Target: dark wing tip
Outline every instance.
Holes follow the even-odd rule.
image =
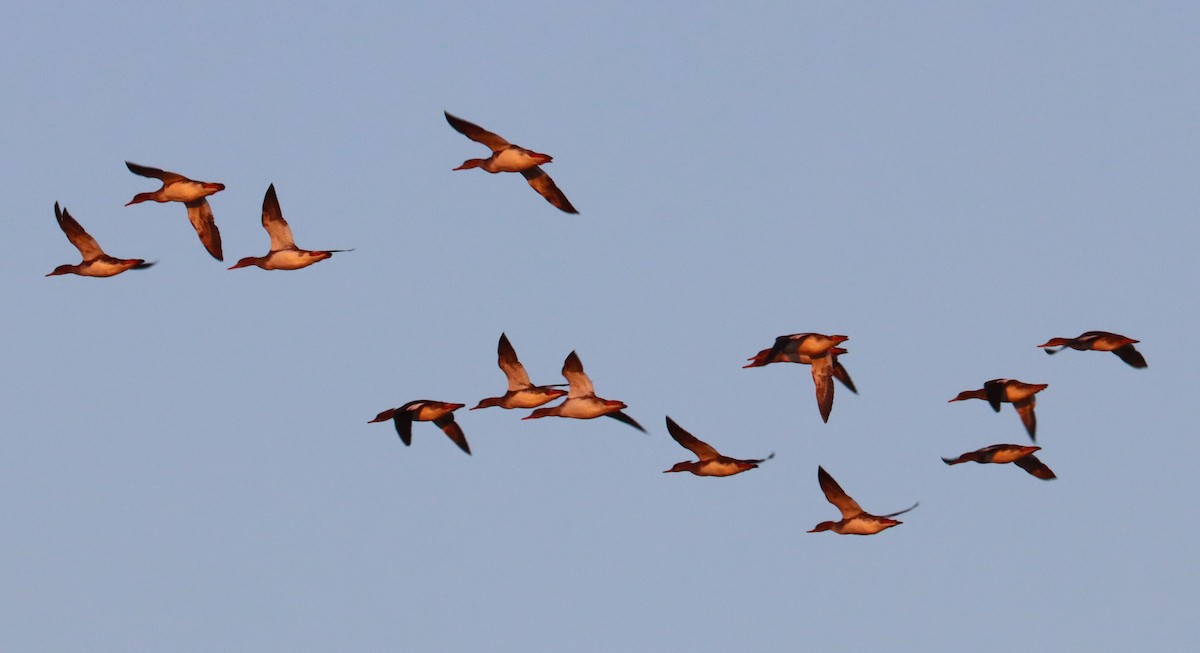
[[[164,171],[160,169],[133,163],[127,160],[125,163],[130,172],[143,177],[160,178],[164,175]]]
[[[515,348],[511,344],[505,333],[502,332],[498,342],[497,353],[502,356],[508,356],[516,360]]]
[[[1029,454],[1015,461],[1016,465],[1035,477],[1044,480],[1053,480],[1057,477],[1052,470],[1033,454]]]
[[[473,139],[470,133],[481,131],[483,129],[470,122],[453,115],[444,110],[444,115],[449,125],[457,131]]]
[[[608,413],[607,416],[617,420],[633,427],[644,433],[647,433],[646,429],[641,426],[636,420],[621,411],[617,411],[612,413]]]
[[[396,431],[400,439],[406,446],[410,446],[412,441],[412,417],[410,413],[403,408],[393,410],[397,411],[392,415],[392,420]]]
[[[220,235],[215,224],[213,224],[210,237],[206,239],[202,239],[205,248],[213,258],[219,261],[223,261],[223,253]]]
[[[269,213],[272,219],[281,219],[282,215],[281,208],[278,199],[276,190],[272,182],[265,193],[263,203],[263,209],[264,215]]]
[[[670,417],[666,415],[665,421],[669,435],[679,444],[690,450],[696,444],[698,444],[698,439],[680,426]]]
[[[915,502],[913,505],[905,509],[885,515],[883,516],[889,518],[897,516],[908,512],[914,509],[919,506],[919,502]]]
[[[551,177],[542,170],[539,165],[520,171],[531,187],[552,205],[564,212],[571,214],[579,214],[565,195],[557,186]]]
[[[1114,350],[1113,353],[1126,363],[1131,366],[1138,369],[1149,367],[1141,353],[1136,350],[1132,344],[1128,344]]]

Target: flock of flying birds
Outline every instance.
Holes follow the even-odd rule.
[[[552,416],[589,420],[606,415],[644,432],[644,428],[624,411],[626,403],[598,397],[578,355],[573,350],[566,358],[561,373],[568,383],[534,386],[505,334],[500,335],[497,363],[508,379],[507,391],[502,396],[483,399],[472,410],[497,406],[507,409],[534,409],[523,420]],[[774,344],[751,357],[745,369],[783,362],[804,364],[810,367],[821,419],[827,423],[833,406],[835,379],[852,392],[858,391],[838,357],[848,351],[840,346],[848,336],[801,333],[776,337]],[[551,156],[513,145],[504,138],[446,112],[445,119],[457,131],[492,150],[488,159],[469,159],[453,170],[480,168],[490,173],[519,172],[550,204],[567,213],[579,213],[540,165],[553,161]],[[132,173],[162,181],[157,191],[136,194],[126,206],[147,201],[183,203],[202,244],[215,259],[223,260],[221,238],[207,197],[224,189],[224,184],[192,180],[171,171],[125,162]],[[263,200],[262,223],[270,238],[270,249],[264,257],[244,257],[228,269],[256,266],[266,270],[297,270],[348,250],[306,250],[296,247],[272,183]],[[57,266],[48,276],[71,274],[95,277],[111,277],[131,269],[145,269],[155,264],[141,259],[121,259],[109,256],[68,211],[55,203],[56,220],[70,242],[80,251],[82,262]],[[432,421],[467,455],[472,452],[452,413],[466,404],[418,399],[380,413],[368,423],[392,421],[403,443],[410,446],[414,421]],[[839,534],[870,535],[902,523],[892,518],[917,506],[885,515],[867,514],[822,467],[818,467],[818,482],[828,501],[841,511],[842,520],[820,522],[810,532],[832,531]],[[699,459],[679,462],[663,473],[688,472],[698,476],[729,476],[753,469],[775,455],[760,459],[738,459],[725,456],[666,417],[666,428],[673,439]],[[1032,441],[1036,442],[1035,395],[1048,387],[1009,379],[992,379],[980,389],[963,391],[949,402],[982,398],[998,413],[1003,403],[1012,403]],[[1053,338],[1039,346],[1051,355],[1063,349],[1109,351],[1134,368],[1147,368],[1146,360],[1133,346],[1138,340],[1103,331],[1088,331],[1075,338]],[[1015,464],[1038,479],[1053,480],[1055,473],[1034,455],[1041,447],[1010,444],[996,444],[943,460],[948,466],[965,462]],[[544,405],[565,396],[564,402],[548,408]]]

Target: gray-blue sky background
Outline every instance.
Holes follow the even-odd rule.
[[[1200,134],[1200,11],[1184,3],[812,4],[758,6],[495,3],[324,6],[233,2],[174,9],[158,3],[5,6],[0,123],[5,382],[0,459],[0,648],[7,650],[789,650],[875,646],[886,650],[1189,650],[1195,646],[1197,449],[1194,399]],[[624,400],[650,436],[608,419],[519,421],[524,411],[457,412],[475,455],[465,457],[431,424],[416,424],[409,449],[374,414],[419,397],[472,404],[505,388],[494,350],[504,330],[536,383],[557,383],[564,356],[576,349],[601,396]],[[1060,477],[1046,484],[1011,466],[946,466],[938,459],[999,442],[1028,442],[1013,409],[945,401],[996,376],[1051,384],[1038,400],[1040,456]],[[777,335],[805,331],[848,334],[846,364],[862,394],[839,390],[829,424],[821,424],[805,366],[740,367]],[[516,176],[450,169],[487,151],[450,129],[444,109],[556,159],[546,168],[582,214],[560,214]],[[210,200],[225,241],[224,266],[204,253],[179,204],[122,205],[158,183],[129,174],[125,159],[228,185]],[[299,272],[225,271],[238,258],[267,252],[260,201],[272,182],[300,247],[357,249]],[[52,219],[61,201],[111,255],[158,260],[157,267],[102,280],[41,275],[79,257]],[[899,526],[869,539],[803,532],[837,514],[816,485],[820,463],[868,510],[884,513],[922,502]],[[778,456],[757,470],[724,480],[659,473],[691,455],[666,436],[664,414],[732,457]],[[1136,371],[1109,354],[1071,351],[1048,358],[1035,345],[1094,328],[1138,337],[1150,368]]]

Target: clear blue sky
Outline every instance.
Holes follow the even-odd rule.
[[[682,4],[380,3],[342,7],[234,2],[179,8],[143,2],[56,7],[12,2],[1,11],[4,103],[0,103],[4,397],[0,420],[0,649],[7,651],[419,650],[474,651],[850,650],[1189,650],[1195,646],[1197,454],[1195,401],[1200,177],[1200,11],[1185,4],[1046,3]],[[419,397],[472,404],[505,388],[494,350],[504,330],[536,382],[557,383],[564,356],[576,349],[601,396],[624,400],[649,436],[609,419],[519,421],[523,411],[458,411],[475,455],[466,457],[430,424],[417,424],[409,449],[374,414]],[[1027,438],[1013,410],[946,400],[997,376],[1050,384],[1038,401],[1040,456],[1060,477],[1043,483],[1010,466],[944,466],[939,457]],[[777,335],[808,331],[850,335],[844,360],[862,394],[839,390],[830,422],[821,423],[804,366],[740,367]],[[546,168],[582,215],[560,214],[518,177],[450,169],[487,151],[449,128],[444,109],[555,158]],[[156,184],[126,171],[125,159],[228,186],[210,200],[225,241],[225,266],[205,254],[178,204],[123,204]],[[259,207],[270,182],[302,248],[357,248],[299,272],[224,269],[238,258],[267,252]],[[62,202],[112,255],[158,260],[157,267],[102,280],[42,275],[79,257],[53,222],[53,202]],[[821,464],[867,509],[884,513],[921,501],[900,526],[868,539],[804,532],[837,514],[816,485]],[[778,456],[755,471],[722,480],[660,472],[690,455],[666,435],[665,414],[730,456]],[[1151,367],[1135,371],[1104,352],[1044,356],[1036,344],[1097,328],[1136,337]]]

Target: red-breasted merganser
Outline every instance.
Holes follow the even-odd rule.
[[[996,444],[971,452],[965,453],[954,459],[941,458],[948,465],[953,465],[965,462],[988,463],[1002,464],[1013,463],[1035,477],[1045,480],[1051,480],[1056,478],[1054,472],[1033,454],[1042,448],[1035,446],[1026,446],[1011,444]]]
[[[205,198],[226,188],[222,183],[201,182],[192,180],[175,173],[126,161],[127,168],[135,174],[146,177],[159,179],[163,185],[156,191],[136,194],[125,206],[152,200],[160,203],[164,202],[177,201],[185,204],[188,216],[200,239],[209,253],[218,260],[223,260],[220,234],[214,220],[211,208]]]
[[[330,250],[316,251],[300,249],[294,243],[292,232],[282,213],[273,184],[270,184],[264,198],[262,213],[262,225],[271,238],[270,251],[264,257],[244,257],[228,269],[235,269],[250,266],[256,266],[266,270],[294,270],[306,267],[320,261],[331,257],[332,253],[352,250]]]
[[[463,431],[455,421],[452,412],[464,406],[463,404],[426,400],[415,400],[407,403],[400,407],[383,411],[368,423],[374,423],[393,420],[399,437],[406,446],[411,444],[412,421],[432,421],[461,449],[469,455],[471,452]]]
[[[572,214],[578,213],[554,182],[539,166],[552,161],[551,156],[526,149],[512,144],[498,135],[448,113],[444,112],[447,121],[457,131],[492,150],[492,155],[485,159],[469,159],[453,170],[468,169],[478,167],[490,173],[509,172],[520,172],[534,189],[553,205],[563,211]]]
[[[823,421],[827,422],[832,409],[834,394],[833,378],[837,378],[854,392],[857,392],[844,367],[837,362],[837,356],[847,353],[846,349],[836,346],[849,338],[843,335],[830,336],[813,333],[803,333],[777,337],[773,346],[756,354],[744,368],[764,366],[775,362],[794,362],[810,365],[819,410]]]
[[[775,352],[773,348],[764,350],[751,359],[752,363],[743,367],[745,368],[762,366],[773,363],[786,362],[811,365],[814,357],[806,354],[801,354],[794,351],[783,351]],[[836,346],[829,349],[828,353],[832,359],[832,376],[853,393],[857,393],[856,387],[846,369],[839,361],[840,356],[849,352],[845,349]],[[763,360],[759,363],[760,356]]]
[[[1146,368],[1147,364],[1142,354],[1132,346],[1140,341],[1122,335],[1101,331],[1088,331],[1075,338],[1053,338],[1038,347],[1045,348],[1046,354],[1053,354],[1065,348],[1080,350],[1110,351],[1119,357],[1122,361],[1135,368]],[[1059,349],[1047,349],[1050,347],[1059,347]]]
[[[969,399],[982,399],[987,401],[996,412],[1000,411],[1001,403],[1012,403],[1033,442],[1036,441],[1036,431],[1037,423],[1034,409],[1036,402],[1035,394],[1048,387],[1048,384],[1029,384],[1011,379],[994,379],[985,383],[983,389],[963,391],[948,402],[954,402]]]
[[[830,521],[820,522],[809,533],[831,530],[837,534],[870,535],[903,523],[891,518],[914,509],[920,503],[915,503],[912,507],[886,515],[878,516],[864,512],[857,502],[846,494],[839,485],[823,468],[818,467],[818,478],[820,486],[829,502],[839,509],[843,518],[838,522]]]
[[[602,416],[608,416],[634,427],[643,432],[646,430],[633,419],[621,411],[628,406],[620,401],[603,399],[596,396],[592,383],[585,373],[581,362],[576,352],[572,351],[565,360],[562,373],[568,382],[569,388],[567,399],[557,406],[537,409],[523,419],[533,419],[550,416],[583,419],[590,419]]]
[[[95,277],[110,277],[131,269],[144,269],[150,267],[155,263],[139,259],[117,259],[106,254],[99,245],[69,213],[56,202],[54,209],[58,224],[69,240],[80,251],[83,260],[77,265],[64,264],[56,267],[48,276],[71,274]]]
[[[748,360],[751,362],[743,368],[757,367],[777,362],[803,362],[802,357],[820,356],[826,353],[832,348],[849,339],[846,335],[834,335],[830,336],[816,333],[800,333],[777,337],[772,347],[763,350]]]
[[[700,459],[696,461],[685,461],[676,463],[671,469],[666,470],[662,473],[679,472],[690,472],[695,475],[721,477],[734,475],[757,467],[761,463],[774,457],[774,453],[763,459],[740,460],[722,455],[711,446],[692,435],[667,416],[666,423],[668,431],[674,440],[685,448],[693,452]]]
[[[515,350],[503,332],[498,345],[498,365],[508,379],[508,390],[503,396],[483,399],[472,410],[494,406],[498,406],[506,409],[521,408],[536,408],[569,393],[555,385],[533,386],[525,369],[518,359]]]

